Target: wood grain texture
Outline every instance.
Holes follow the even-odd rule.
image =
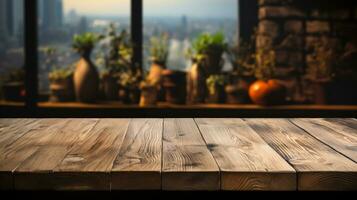
[[[0,149],[6,148],[7,146],[11,145],[11,144],[31,130],[34,129],[38,128],[41,124],[41,120],[31,119],[10,119],[4,118],[6,119],[0,119]]]
[[[52,189],[56,189],[53,184],[58,182],[49,181],[45,184],[48,179],[55,179],[54,175],[54,168],[61,163],[67,154],[76,144],[78,140],[86,136],[92,129],[96,124],[98,120],[96,119],[67,119],[68,123],[62,128],[54,132],[52,138],[45,143],[33,154],[27,159],[15,170],[14,174],[15,188],[22,190],[35,190]],[[40,180],[40,177],[44,177],[44,180]],[[31,175],[35,175],[36,178],[31,177]],[[34,179],[37,182],[33,182]],[[37,175],[39,174],[43,176]],[[35,184],[40,183],[42,184]]]
[[[157,190],[161,189],[161,168],[162,146],[162,139],[163,119],[133,119],[130,123],[124,139],[123,144],[120,149],[120,151],[116,157],[111,172],[111,190]]]
[[[357,122],[353,122],[354,120],[351,121],[347,119],[290,119],[294,124],[300,127],[316,138],[334,149],[339,152],[343,154],[356,162],[357,162],[357,129],[352,128],[353,126],[357,126]],[[351,126],[345,126],[349,124]]]
[[[76,144],[68,153],[63,160],[53,171],[53,175],[57,181],[53,186],[55,189],[62,190],[85,190],[89,189],[94,190],[110,190],[110,172],[115,158],[118,153],[123,141],[130,119],[101,119],[88,134],[81,135]],[[67,177],[73,177],[70,179]]]
[[[164,119],[163,146],[163,156],[162,179],[162,186],[163,190],[220,190],[219,173],[219,169],[213,157],[207,147],[193,119]]]
[[[256,133],[241,119],[195,119],[203,137],[217,162],[221,172],[221,189],[226,190],[296,190],[296,174],[294,169],[277,153]]]
[[[15,130],[14,134],[23,134],[22,136],[12,142],[13,143],[5,144],[0,150],[0,189],[10,189],[9,186],[10,184],[12,189],[14,185],[13,178],[13,172],[20,164],[34,153],[44,144],[52,137],[54,132],[62,128],[67,122],[66,120],[46,119],[41,120],[39,119],[36,123],[39,125],[31,129],[25,133],[20,128]],[[8,181],[13,181],[9,184]],[[16,125],[21,127],[19,124]]]
[[[342,188],[345,190],[355,190],[357,187],[357,164],[314,138],[303,130],[284,119],[246,119],[249,125],[275,150],[294,167],[298,174],[298,190],[338,190]],[[341,186],[335,186],[339,184]]]

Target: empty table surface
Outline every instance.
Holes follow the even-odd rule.
[[[204,118],[132,119],[17,119],[1,118],[0,123],[0,189],[5,190],[169,190],[230,190],[234,191],[245,190],[271,190],[278,191],[301,190],[357,190],[357,119],[278,119]]]

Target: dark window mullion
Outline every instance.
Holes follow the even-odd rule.
[[[131,31],[132,41],[134,46],[133,53],[133,60],[134,66],[135,68],[139,68],[139,70],[143,70],[143,4],[142,0],[131,0]]]
[[[25,36],[24,56],[25,58],[25,77],[26,99],[25,103],[28,110],[32,110],[37,107],[38,91],[38,61],[37,44],[38,46],[37,39],[37,0],[24,0],[24,14]]]

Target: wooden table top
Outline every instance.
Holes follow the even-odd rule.
[[[357,190],[357,119],[245,119],[235,118],[205,119],[201,118],[130,119],[56,119],[1,118],[0,123],[0,189],[33,190],[205,190]]]

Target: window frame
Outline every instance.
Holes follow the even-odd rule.
[[[279,108],[270,107],[264,108],[252,108],[248,107],[232,108],[219,107],[217,108],[201,108],[192,106],[172,108],[146,107],[142,108],[138,107],[108,108],[76,108],[76,107],[65,109],[59,107],[47,108],[38,106],[39,95],[38,86],[38,45],[37,0],[24,0],[24,40],[25,38],[24,48],[25,60],[24,58],[25,72],[25,88],[26,92],[25,103],[25,107],[4,106],[0,105],[1,113],[6,113],[6,117],[283,117],[357,117],[356,108],[337,108],[333,107],[321,108],[312,108],[308,107],[298,108],[283,107]],[[143,60],[143,0],[131,0],[131,36],[134,47],[133,63],[142,68]],[[253,11],[258,13],[258,11],[252,2],[257,2],[257,0],[238,0],[238,20],[239,32],[238,36],[243,38],[249,36],[252,32],[252,28],[258,24],[258,18],[245,21],[240,21]]]

